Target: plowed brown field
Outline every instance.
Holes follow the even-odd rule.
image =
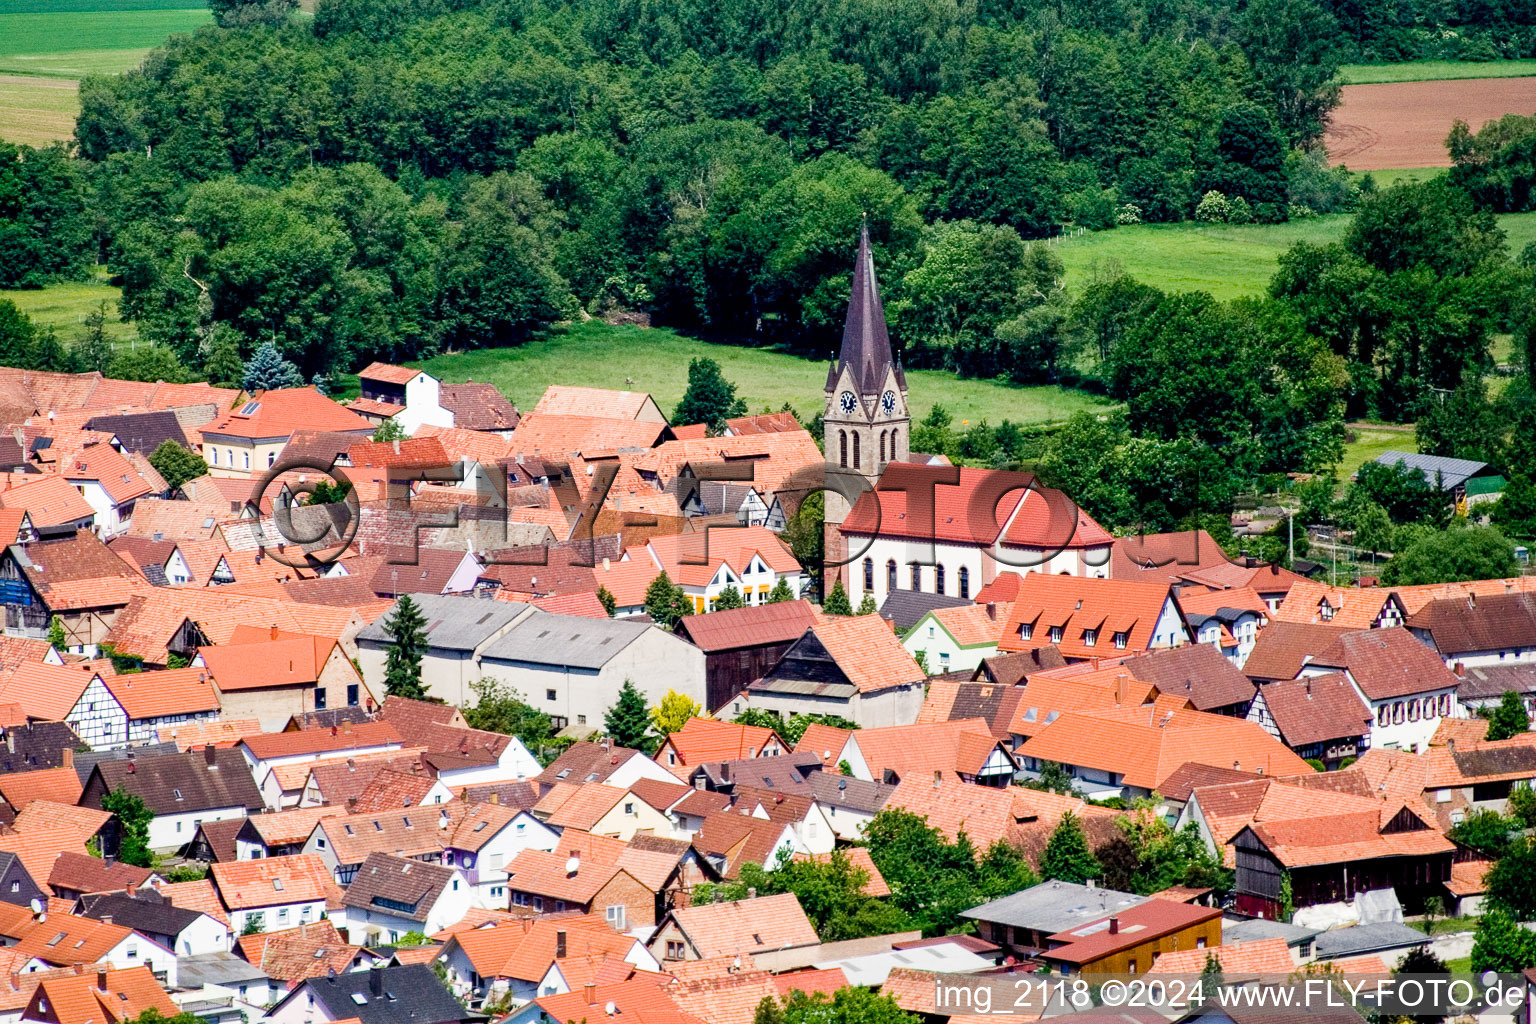
[[[1536,114],[1536,77],[1467,79],[1345,86],[1325,139],[1330,162],[1346,164],[1351,170],[1379,170],[1450,166],[1445,141],[1454,120],[1462,119],[1475,129],[1508,113]]]

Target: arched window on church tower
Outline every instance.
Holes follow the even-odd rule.
[[[967,567],[961,566],[958,571],[958,583],[959,589],[958,596],[963,599],[967,599],[970,597],[969,582],[969,573]]]
[[[880,463],[886,462],[886,444],[887,432],[881,430],[879,444],[879,457]]]
[[[894,559],[889,559],[886,567],[887,583],[887,592],[897,590],[897,564]]]
[[[853,468],[859,468],[861,461],[860,451],[861,445],[861,439],[858,433],[854,432],[852,436]]]
[[[945,595],[945,567],[941,564],[937,564],[935,568],[935,593],[939,595]]]
[[[839,430],[840,452],[840,466],[847,469],[848,463],[848,440],[846,431]]]
[[[897,459],[899,450],[897,440],[898,431],[895,429],[890,430],[890,442],[889,446],[890,454],[890,461],[896,461]]]
[[[866,557],[863,561],[863,585],[865,593],[872,593],[874,588],[874,564],[872,558]]]

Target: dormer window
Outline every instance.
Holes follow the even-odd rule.
[[[1128,645],[1128,633],[1125,631],[1118,631],[1114,633],[1114,644],[1117,649],[1126,649]]]
[[[1083,642],[1085,646],[1091,647],[1096,645],[1099,631],[1096,629],[1088,629],[1083,631]]]
[[[1028,640],[1032,638],[1033,630],[1033,623],[1021,623],[1018,630],[1020,639]]]
[[[1063,626],[1052,626],[1050,629],[1050,641],[1053,643],[1059,643],[1063,637]]]
[[[1330,621],[1334,615],[1334,609],[1325,598],[1319,605],[1319,615],[1321,620],[1325,622]]]

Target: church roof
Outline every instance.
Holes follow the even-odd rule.
[[[867,396],[883,389],[887,369],[893,368],[892,351],[875,272],[867,223],[862,226],[852,282],[850,300],[839,359],[829,376],[827,390],[831,391],[844,365],[850,367],[861,392]],[[906,388],[904,376],[899,366],[894,366],[899,387]]]

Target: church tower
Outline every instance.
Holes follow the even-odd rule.
[[[907,460],[910,448],[910,421],[907,386],[902,369],[893,358],[875,272],[866,222],[862,227],[841,349],[837,361],[830,367],[825,390],[824,429],[825,458],[835,473],[860,475],[874,487],[888,462]],[[825,495],[825,522],[829,527],[843,523],[851,508],[843,497],[828,490]]]

